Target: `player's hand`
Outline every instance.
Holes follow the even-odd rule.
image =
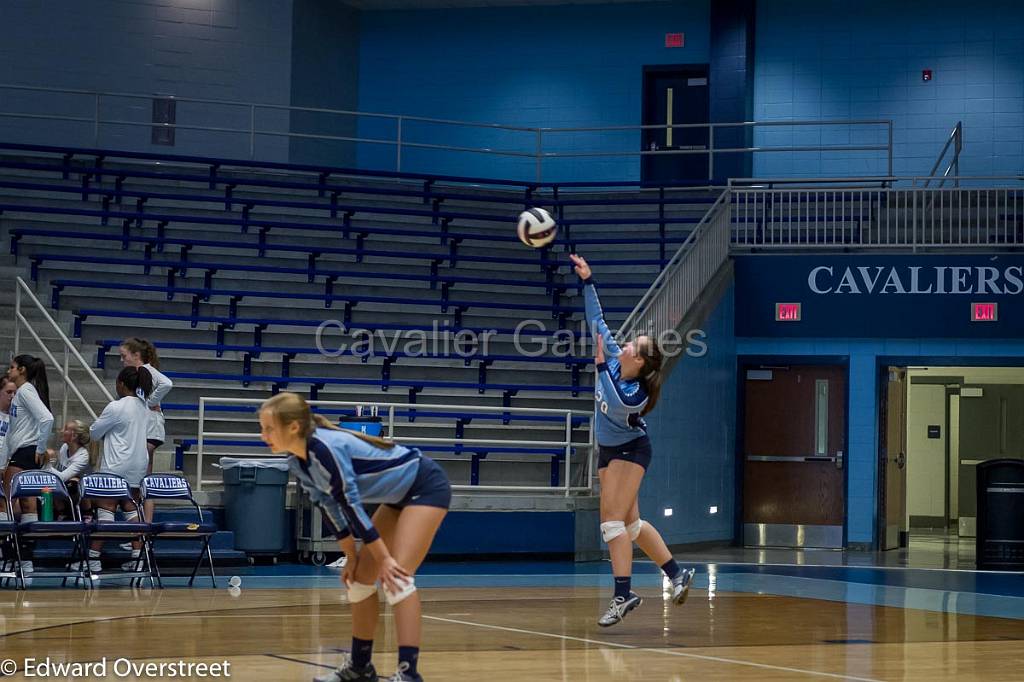
[[[595,364],[600,364],[605,361],[604,350],[603,348],[604,344],[602,336],[598,335],[596,339],[596,345]]]
[[[358,564],[358,555],[354,553],[350,554],[346,553],[346,562],[341,574],[341,582],[345,585],[346,589],[355,581],[356,571]]]
[[[380,573],[379,578],[384,589],[393,594],[400,593],[412,576],[402,567],[398,563],[393,557],[389,556],[381,563]]]
[[[574,265],[575,272],[581,279],[585,280],[590,278],[592,274],[591,269],[584,258],[576,254],[571,254],[569,257]]]

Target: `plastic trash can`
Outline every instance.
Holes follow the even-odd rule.
[[[993,459],[977,464],[977,483],[976,566],[978,570],[1024,571],[1024,462],[1020,459]]]
[[[283,458],[263,459],[222,457],[219,461],[223,476],[226,525],[234,534],[234,549],[253,555],[275,555],[286,551],[289,537],[289,528],[286,507],[286,499],[289,470],[287,460]]]

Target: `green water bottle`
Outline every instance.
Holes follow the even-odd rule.
[[[52,490],[47,487],[42,490],[41,498],[40,520],[44,522],[54,521],[54,511]]]

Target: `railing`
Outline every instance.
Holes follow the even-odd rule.
[[[761,181],[761,186],[733,186],[729,191],[733,208],[733,247],[767,249],[851,249],[908,248],[912,250],[985,247],[996,248],[1024,245],[1024,178],[998,178],[1002,183],[1016,182],[1017,187],[963,187],[958,176],[954,187],[925,188],[928,178],[891,178],[886,187],[865,187],[852,184],[827,187],[779,187],[782,181]],[[962,178],[972,184],[981,178]]]
[[[941,175],[941,181],[938,186],[943,187],[948,176],[952,173],[955,187],[959,187],[959,160],[963,144],[963,137],[962,122],[958,121],[954,127],[933,166],[923,186],[927,188],[935,177],[939,168],[951,147],[953,151],[952,157]]]
[[[566,495],[590,492],[593,475],[593,435],[591,413],[571,410],[513,407],[459,406],[445,405],[376,403],[372,401],[308,401],[312,407],[360,410],[368,412],[372,409],[383,419],[384,437],[412,447],[435,445],[463,445],[467,454],[490,447],[498,448],[513,447],[559,449],[564,452],[563,484],[558,486],[500,485],[476,485],[452,484],[455,490],[502,492],[562,493]],[[525,415],[537,417],[556,417],[564,421],[564,437],[559,440],[520,440],[498,439],[446,438],[411,436],[396,437],[396,412],[400,410],[413,410],[427,412],[450,412],[454,416],[463,413]],[[255,412],[263,400],[210,397],[200,397],[198,417],[198,442],[196,446],[195,480],[197,489],[221,484],[217,479],[204,479],[204,465],[209,441],[241,441],[252,440],[255,446],[259,442],[259,452],[233,452],[230,456],[247,457],[274,457],[260,441],[260,434],[252,431],[240,432],[212,432],[205,430],[213,406],[251,406],[253,410],[253,425],[257,423]],[[573,441],[574,428],[573,418],[587,417],[587,440],[582,442]],[[582,467],[587,485],[572,485],[572,466],[575,458],[576,467]],[[403,428],[415,428],[424,422],[403,423]],[[437,424],[433,423],[425,426],[436,430]]]
[[[711,280],[728,258],[730,233],[733,209],[729,191],[725,191],[687,238],[634,309],[620,327],[619,334],[622,338],[635,338],[638,334],[656,335],[675,330]]]
[[[707,157],[707,180],[714,179],[716,156],[732,154],[850,152],[877,151],[890,176],[893,172],[893,125],[891,120],[764,121],[697,124],[632,125],[593,127],[528,127],[380,113],[132,93],[105,92],[7,84],[0,84],[7,105],[0,112],[0,119],[54,121],[70,125],[68,144],[112,147],[111,138],[121,142],[127,130],[154,135],[132,140],[131,149],[159,143],[160,132],[192,134],[192,146],[217,150],[219,156],[266,160],[288,160],[290,141],[312,140],[321,143],[339,143],[351,153],[354,145],[367,145],[360,150],[391,149],[390,158],[376,159],[402,172],[404,156],[415,149],[452,155],[467,154],[513,159],[532,166],[532,178],[539,183],[545,173],[545,162],[558,160],[699,155]],[[861,144],[838,144],[734,146],[717,143],[728,130],[807,128],[869,128],[867,137],[879,140]],[[663,150],[643,145],[641,137],[653,130],[675,131],[706,130],[707,143]],[[139,112],[149,113],[151,104],[163,101],[175,103],[175,122],[158,123],[139,117]],[[297,132],[310,117],[323,117],[316,127],[332,132]],[[53,130],[47,130],[47,143],[54,142]],[[19,134],[19,140],[31,137],[31,131]]]
[[[98,416],[70,375],[70,360],[74,360],[76,369],[83,370],[89,378],[99,389],[108,402],[114,400],[109,391],[77,349],[35,295],[30,287],[21,277],[17,277],[15,293],[14,346],[14,355],[21,354],[21,330],[23,326],[31,336],[49,361],[49,367],[59,369],[64,387],[61,412],[61,425],[68,421],[68,392],[72,392],[93,420]],[[27,319],[22,310],[23,297],[27,299],[41,316],[45,326],[57,334],[58,339],[63,347],[63,358],[60,362],[43,341],[33,324]]]

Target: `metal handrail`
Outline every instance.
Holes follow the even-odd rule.
[[[952,130],[932,168],[924,185],[926,189],[934,177],[951,144],[955,145],[952,159],[941,176],[942,180],[939,187],[943,186],[950,172],[955,169],[955,186],[959,188],[959,159],[962,148],[962,121],[958,121]]]
[[[69,375],[69,356],[73,358],[99,388],[108,401],[113,401],[112,395],[77,349],[23,279],[19,275],[16,279],[15,300],[14,355],[20,354],[20,333],[22,324],[49,359],[51,366],[59,368],[64,384],[64,392],[62,410],[62,424],[67,422],[67,393],[70,388],[94,421],[98,416]],[[37,333],[33,326],[22,313],[22,294],[27,294],[28,299],[41,314],[52,330],[56,332],[63,346],[64,355],[63,362],[59,362]]]
[[[887,152],[888,175],[893,173],[893,122],[885,119],[794,121],[750,121],[695,124],[653,124],[594,127],[532,127],[384,113],[198,98],[138,93],[109,92],[8,84],[0,84],[0,89],[90,97],[92,101],[93,116],[65,116],[48,113],[0,112],[0,118],[19,118],[93,124],[93,145],[99,146],[101,125],[191,130],[248,136],[248,158],[256,159],[256,139],[260,136],[345,142],[391,146],[395,148],[395,171],[402,171],[402,148],[408,148],[535,159],[535,181],[541,182],[544,159],[603,157],[616,158],[702,154],[708,156],[708,179],[714,179],[715,155],[720,154],[782,152],[861,151]],[[887,138],[886,144],[864,145],[815,145],[776,147],[756,146],[715,148],[715,130],[729,128],[832,126],[865,126],[886,126]],[[245,108],[249,111],[249,124],[247,128],[103,119],[100,114],[102,98],[119,98],[150,100],[157,98],[187,103]],[[545,150],[545,141],[555,135],[582,132],[601,132],[690,129],[708,129],[708,143],[705,149],[651,150],[647,149],[565,151]],[[319,113],[390,120],[395,123],[394,137],[366,137],[258,129],[256,123],[257,110]],[[412,123],[496,130],[527,134],[520,149],[503,149],[487,146],[452,145],[410,141],[406,127]]]
[[[587,442],[573,442],[573,417],[584,416],[592,417],[592,413],[587,411],[543,408],[473,406],[459,406],[417,403],[413,404],[378,403],[371,401],[337,401],[317,400],[308,402],[310,406],[364,408],[370,405],[378,408],[377,415],[386,409],[386,437],[398,443],[429,443],[464,444],[468,446],[492,445],[497,446],[562,447],[565,451],[564,485],[556,487],[522,486],[487,486],[454,484],[452,488],[458,490],[520,492],[559,492],[565,494],[592,492],[594,440],[593,419],[587,421]],[[394,434],[397,409],[411,409],[429,411],[472,412],[564,416],[565,438],[559,441],[495,439],[398,438]],[[207,432],[205,428],[207,404],[259,406],[263,399],[239,398],[199,397],[198,435],[196,449],[195,488],[202,491],[204,484],[217,484],[216,480],[204,480],[202,476],[206,439],[259,440],[261,435],[250,432]],[[572,448],[587,449],[586,470],[587,486],[572,486],[570,482]],[[273,454],[269,457],[282,456]]]
[[[725,190],[698,223],[672,257],[668,263],[619,328],[618,336],[623,339],[632,338],[639,327],[638,320],[658,303],[670,281],[679,274],[701,240],[710,238],[714,231],[711,229],[723,212],[729,214],[731,198],[730,190]],[[690,300],[685,309],[679,310],[679,322],[684,318],[690,303],[694,301],[721,264],[728,256],[728,235],[721,260],[697,284],[698,290],[683,295]],[[647,329],[645,333],[657,334],[670,329]]]

